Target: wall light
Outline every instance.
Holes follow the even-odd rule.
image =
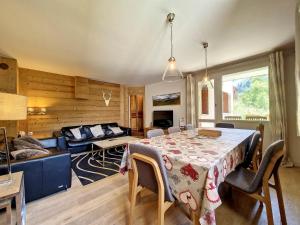
[[[45,107],[28,107],[27,110],[27,114],[30,115],[46,115],[47,110],[46,109]]]

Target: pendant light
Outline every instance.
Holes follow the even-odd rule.
[[[164,81],[175,81],[181,79],[183,79],[183,75],[181,71],[178,68],[176,64],[176,60],[174,56],[173,55],[173,23],[175,16],[175,14],[173,13],[169,13],[167,16],[167,20],[170,25],[171,31],[170,41],[171,45],[171,55],[169,59],[168,58],[168,63],[162,77],[163,82]]]
[[[207,52],[208,44],[207,42],[203,42],[202,44],[204,49],[205,55],[205,74],[201,82],[201,86],[204,87],[208,87],[209,85],[212,89],[214,87],[211,80],[210,79],[208,75],[207,57]]]

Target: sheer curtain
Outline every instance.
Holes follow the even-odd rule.
[[[284,68],[283,51],[273,53],[269,55],[270,63],[270,118],[271,132],[272,140],[274,141],[282,138],[285,142],[285,151],[284,162],[288,162],[288,151],[287,153],[288,147],[287,130],[286,107],[285,89],[284,74]]]
[[[296,85],[296,89],[297,97],[296,95],[297,103],[297,135],[300,136],[300,0],[298,0],[298,4],[297,5],[295,14],[296,34],[295,40],[296,44],[296,69],[295,73],[296,77],[295,76]]]
[[[195,127],[197,126],[196,121],[196,115],[195,98],[196,98],[195,94],[195,78],[190,74],[188,74],[186,78],[186,112],[187,124],[192,124],[194,128]]]

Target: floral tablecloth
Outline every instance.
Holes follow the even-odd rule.
[[[141,139],[136,142],[152,146],[161,152],[167,171],[169,181],[173,194],[179,201],[184,203],[192,210],[200,213],[200,223],[203,225],[212,225],[216,224],[214,209],[221,205],[221,200],[218,191],[218,186],[230,172],[234,170],[236,166],[242,162],[244,157],[245,147],[249,139],[254,132],[253,130],[231,129],[221,128],[214,128],[222,131],[222,136],[215,138],[210,138],[199,136],[197,129],[156,137],[149,139]],[[130,143],[127,150],[124,153],[121,165],[120,172],[124,173],[130,166],[129,156],[130,152]]]

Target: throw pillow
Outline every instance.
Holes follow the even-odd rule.
[[[21,149],[23,150],[18,150],[10,152],[10,153],[14,159],[19,160],[24,160],[28,159],[32,157],[45,155],[49,154],[49,150],[48,152],[47,150],[43,151],[35,149]]]
[[[81,139],[82,137],[80,130],[81,127],[77,127],[77,128],[70,129],[71,133],[74,135],[75,139]]]
[[[119,128],[121,127],[109,127],[110,131],[111,129],[112,131],[115,135],[121,134],[124,132]]]
[[[105,135],[102,129],[101,125],[97,125],[93,127],[90,127],[90,130],[94,137],[103,137]]]
[[[44,148],[43,144],[37,139],[30,136],[23,136],[17,139],[22,140],[23,140],[27,142],[31,143],[35,145],[37,145],[43,148]]]

